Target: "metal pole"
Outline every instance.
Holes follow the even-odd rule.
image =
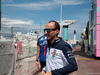
[[[13,38],[13,26],[11,26],[11,38]]]
[[[61,6],[61,10],[60,21],[62,21],[62,3]]]
[[[1,0],[0,1],[0,40],[1,38]]]
[[[40,24],[40,37],[41,35],[41,22]]]
[[[60,36],[61,38],[62,28],[62,3],[61,5],[61,9],[60,20],[60,24],[61,22],[60,27]]]

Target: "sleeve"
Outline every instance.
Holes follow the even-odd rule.
[[[44,66],[42,70],[45,72],[46,72],[46,68],[45,70],[46,66],[45,68]]]
[[[53,70],[51,71],[52,75],[61,75],[68,74],[72,72],[77,70],[78,69],[76,61],[74,56],[72,52],[72,47],[71,49],[70,45],[65,45],[63,49],[63,53],[66,59],[64,60],[67,60],[69,64],[65,64],[67,65],[63,67],[62,68]]]

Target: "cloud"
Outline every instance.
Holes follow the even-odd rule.
[[[9,3],[14,1],[12,0],[1,0],[1,2],[2,2],[5,3],[3,2]]]
[[[12,27],[10,26],[16,27],[30,29],[40,29],[41,28],[42,29],[46,26],[38,24],[34,24],[32,20],[26,21],[18,19],[5,18],[1,18],[1,23],[2,27]],[[42,27],[40,27],[40,26],[41,26]]]
[[[6,32],[10,33],[11,29],[12,26],[15,32],[22,32],[26,33],[32,30],[35,31],[40,31],[40,28],[41,28],[41,32],[44,28],[44,25],[37,24],[37,25],[32,23],[34,22],[32,20],[28,21],[21,20],[19,19],[14,19],[8,18],[4,17],[6,18],[1,18],[1,21],[2,33],[5,32],[3,33],[8,33]],[[40,26],[41,26],[41,27],[40,27]]]
[[[41,1],[43,2],[31,3],[24,3],[20,4],[22,3],[18,4],[3,4],[3,6],[8,6],[17,7],[21,7],[27,9],[40,10],[41,9],[42,10],[47,8],[53,5],[49,2],[47,2]]]
[[[5,2],[5,0],[1,0],[1,2]]]
[[[51,0],[49,1],[43,1],[30,3],[26,3],[14,4],[2,4],[2,6],[8,6],[17,7],[21,7],[27,9],[40,10],[41,10],[45,9],[43,10],[48,9],[52,9],[55,7],[62,4],[63,5],[77,5],[85,3],[81,0]],[[52,7],[53,7],[53,8],[52,8]]]
[[[18,19],[14,19],[6,18],[1,18],[1,23],[7,25],[17,25],[15,24],[20,25],[20,24],[23,25],[32,25],[33,23],[33,21],[26,21]]]
[[[77,5],[85,3],[81,0],[55,0],[53,1],[57,4],[68,5]]]

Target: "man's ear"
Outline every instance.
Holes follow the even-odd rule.
[[[59,30],[57,28],[56,30],[56,34],[59,34]]]

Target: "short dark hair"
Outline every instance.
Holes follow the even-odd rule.
[[[56,29],[60,30],[60,24],[57,22],[53,20],[52,20],[47,23],[54,22],[55,22],[55,25]]]

